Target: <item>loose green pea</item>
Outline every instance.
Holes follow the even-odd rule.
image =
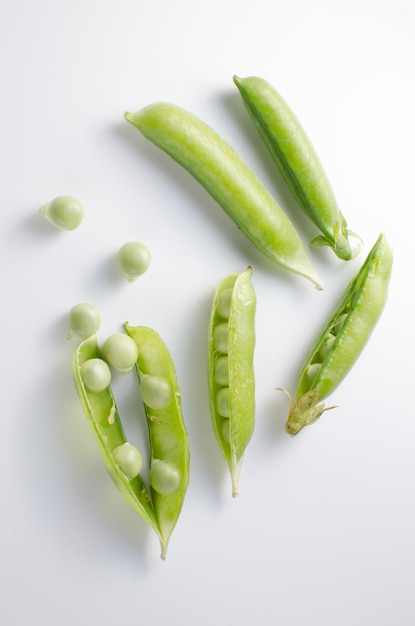
[[[143,464],[141,452],[136,447],[129,443],[125,442],[114,449],[112,453],[116,463],[127,477],[130,480],[139,475]]]
[[[115,333],[106,339],[103,345],[102,350],[105,360],[116,370],[123,374],[129,373],[135,365],[138,357],[138,351],[137,346],[133,340],[127,335],[123,333]]]
[[[109,387],[111,380],[111,373],[110,369],[105,361],[99,358],[94,358],[86,361],[81,365],[80,372],[85,387],[89,392],[98,393]]]
[[[165,496],[175,494],[179,489],[181,482],[181,476],[180,471],[174,463],[157,459],[153,459],[150,471],[150,483],[152,488],[159,494]]]
[[[322,284],[311,263],[295,228],[282,209],[264,186],[231,146],[227,143],[210,127],[191,113],[173,104],[167,103],[154,103],[136,113],[126,113],[124,117],[148,139],[168,154],[195,178],[217,202],[238,227],[262,253],[279,265],[312,281],[318,289],[322,289]]]
[[[96,334],[101,325],[101,316],[97,308],[93,304],[83,302],[74,306],[69,313],[69,326],[68,339],[73,337],[81,339],[87,338]]]
[[[286,425],[287,432],[292,435],[297,434],[303,427],[316,421],[323,412],[334,407],[326,407],[320,403],[337,388],[353,366],[370,337],[380,317],[386,303],[393,261],[393,254],[384,234],[381,233],[358,273],[349,284],[335,310],[314,343],[300,373],[295,400],[290,397],[290,412]],[[337,335],[330,346],[325,346],[328,336],[335,327]],[[308,375],[313,368],[317,369],[312,376]],[[320,359],[323,345],[324,359]]]
[[[252,267],[248,267],[244,272],[232,274],[221,281],[214,296],[209,324],[208,339],[208,376],[210,408],[213,429],[221,450],[228,464],[231,476],[233,497],[238,495],[240,474],[245,450],[251,438],[254,429],[255,413],[255,386],[253,361],[255,341],[255,332],[254,323],[256,304],[256,296],[251,280]],[[227,300],[227,323],[223,322],[223,311],[220,304]]]
[[[104,463],[113,481],[120,493],[134,510],[152,527],[162,542],[163,538],[153,508],[152,502],[142,478],[139,473],[141,469],[140,464],[141,454],[135,449],[127,442],[110,384],[99,393],[89,391],[84,382],[82,372],[84,364],[96,359],[102,360],[102,356],[95,336],[91,336],[79,344],[74,355],[73,372],[75,385],[82,407],[95,435]]]
[[[244,78],[234,77],[234,82],[240,93],[244,104],[280,172],[301,208],[323,234],[312,240],[313,245],[321,246],[326,245],[333,249],[336,255],[343,260],[349,260],[359,252],[361,243],[360,239],[356,234],[348,230],[346,221],[339,208],[329,180],[313,146],[292,110],[278,92],[264,79],[254,76]],[[355,238],[358,244],[353,252],[349,237]]]
[[[76,199],[71,196],[64,195],[55,198],[48,204],[41,207],[39,211],[54,227],[62,230],[66,230],[70,231],[76,229],[83,221],[85,212],[82,204]]]
[[[151,260],[151,254],[148,248],[143,243],[135,241],[131,241],[123,245],[118,252],[118,266],[129,282],[132,283],[140,276],[146,272],[149,267]]]
[[[189,479],[189,441],[182,413],[181,395],[173,360],[166,345],[158,334],[149,327],[124,325],[127,335],[132,338],[138,347],[138,355],[136,366],[149,431],[151,467],[150,472],[151,497],[160,532],[162,552],[162,558],[166,558],[169,541],[182,509]]]

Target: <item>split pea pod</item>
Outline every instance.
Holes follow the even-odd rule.
[[[141,464],[136,465],[135,471],[131,471],[131,451],[125,435],[118,411],[110,386],[105,383],[104,388],[98,387],[99,391],[89,391],[90,385],[84,381],[84,366],[94,362],[103,363],[101,352],[95,334],[81,342],[76,350],[73,362],[73,371],[75,386],[85,414],[93,429],[105,465],[111,477],[121,494],[130,505],[155,531],[160,536],[159,526],[153,508],[150,497],[140,473],[135,473]]]
[[[253,433],[255,420],[255,385],[253,361],[255,342],[255,333],[254,322],[256,306],[256,296],[251,280],[252,268],[248,267],[244,272],[232,274],[221,281],[215,293],[210,317],[208,337],[208,375],[210,408],[213,429],[221,450],[228,464],[231,476],[233,497],[237,496],[239,491],[239,482],[244,453]]]
[[[181,165],[203,186],[254,245],[265,255],[281,266],[310,280],[317,288],[322,289],[321,282],[309,259],[299,235],[290,220],[266,188],[233,148],[208,125],[186,110],[170,103],[154,103],[135,113],[126,113],[125,118],[147,138]]]
[[[141,396],[144,406],[148,425],[150,444],[150,492],[155,516],[160,535],[162,550],[162,559],[166,558],[168,543],[181,511],[189,479],[189,446],[188,437],[182,414],[181,394],[173,361],[167,347],[159,335],[152,329],[141,326],[133,327],[126,323],[124,327],[127,333],[136,343],[138,350],[136,369],[140,385]]]
[[[347,223],[339,208],[330,182],[318,156],[306,133],[292,110],[278,92],[264,79],[254,76],[244,78],[234,77],[234,82],[239,90],[244,104],[280,172],[301,208],[323,234],[312,240],[313,245],[321,246],[326,245],[332,248],[336,255],[343,260],[349,260],[360,250],[358,245],[353,253],[349,239],[350,235],[358,239],[357,235],[347,229]]]
[[[322,404],[318,404],[333,392],[347,375],[361,353],[377,323],[386,303],[393,259],[392,251],[384,234],[382,232],[356,276],[349,284],[336,309],[315,341],[300,373],[295,401],[290,398],[290,412],[286,425],[287,432],[292,435],[297,434],[303,427],[316,421],[327,408]]]

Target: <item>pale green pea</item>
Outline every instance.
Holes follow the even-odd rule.
[[[212,343],[214,350],[223,354],[227,354],[228,350],[228,340],[229,334],[228,327],[228,323],[218,323],[213,329]]]
[[[316,421],[323,412],[335,407],[326,407],[321,402],[337,388],[354,365],[371,335],[380,317],[386,303],[393,259],[393,254],[384,234],[382,232],[366,258],[359,271],[347,287],[334,312],[316,339],[300,372],[295,400],[290,397],[290,411],[286,425],[287,432],[295,436],[303,427]],[[320,358],[320,353],[332,329],[336,329],[336,337],[325,353],[325,357],[314,376],[310,378],[309,372]]]
[[[151,254],[148,248],[143,243],[136,241],[132,241],[123,245],[119,250],[117,259],[119,268],[131,284],[140,276],[146,272],[149,267],[151,260]]]
[[[101,325],[101,316],[97,308],[93,304],[83,302],[74,306],[69,313],[69,324],[68,339],[75,337],[75,338],[84,339],[96,334]]]
[[[111,373],[110,369],[104,360],[99,358],[94,358],[86,361],[81,365],[80,372],[85,387],[89,392],[98,393],[109,387],[111,380]]]
[[[144,375],[141,380],[140,388],[142,401],[150,408],[155,409],[162,409],[168,407],[172,400],[172,391],[168,381],[166,379],[156,376]]]
[[[321,363],[316,362],[308,366],[307,373],[307,379],[311,385],[321,367]]]
[[[151,486],[158,494],[165,495],[171,495],[177,492],[180,486],[181,480],[181,476],[180,471],[174,463],[157,459],[153,459],[150,471],[150,482]]]
[[[216,396],[216,409],[219,415],[225,418],[229,418],[230,414],[229,399],[229,387],[222,387],[217,391]]]
[[[123,333],[115,333],[106,339],[102,348],[102,352],[106,361],[116,370],[123,374],[129,373],[135,365],[138,357],[138,350],[134,341],[127,335]]]
[[[140,474],[143,462],[141,453],[136,447],[129,443],[125,442],[115,448],[112,452],[115,461],[121,470],[127,477],[130,480],[134,478]]]
[[[80,201],[71,196],[64,195],[55,198],[48,204],[41,207],[39,211],[54,227],[62,230],[66,230],[70,231],[76,229],[82,222],[84,218],[84,208]]]
[[[230,318],[229,317],[233,290],[233,288],[225,289],[218,297],[217,307],[217,311],[218,315],[226,319]]]
[[[256,76],[241,78],[234,76],[234,82],[240,93],[244,104],[280,172],[301,208],[323,234],[313,239],[312,244],[319,246],[326,245],[332,248],[336,255],[343,260],[348,260],[357,254],[361,246],[360,238],[354,233],[348,230],[346,221],[339,208],[330,182],[317,154],[308,137],[293,112],[278,92],[265,80]],[[352,250],[351,240],[357,242],[356,249]]]
[[[256,303],[255,293],[251,280],[252,267],[248,267],[246,271],[228,276],[217,287],[213,301],[208,330],[208,377],[210,410],[213,429],[220,448],[228,464],[231,476],[233,497],[238,495],[240,474],[245,451],[254,430],[255,414],[255,388],[253,360],[255,341],[255,330],[254,326]],[[229,303],[228,319],[226,325],[218,310],[218,303],[222,301],[222,294],[226,294],[225,298]]]
[[[324,359],[330,351],[336,339],[336,336],[330,333],[322,343],[319,350],[319,355],[322,361],[324,360]]]
[[[136,113],[125,113],[125,118],[148,139],[168,154],[194,177],[218,203],[225,212],[252,243],[265,255],[279,265],[312,281],[318,289],[322,289],[322,284],[312,265],[302,242],[292,223],[268,190],[229,144],[204,122],[186,110],[173,104],[160,102],[152,104]]]
[[[227,356],[218,357],[214,363],[214,367],[213,376],[215,382],[219,385],[228,386],[229,384],[229,360]]]

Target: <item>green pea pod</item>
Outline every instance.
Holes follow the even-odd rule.
[[[359,252],[360,244],[352,251],[349,239],[350,235],[358,239],[357,235],[347,229],[347,223],[339,208],[327,175],[308,137],[293,112],[278,92],[265,80],[256,76],[240,78],[235,75],[233,79],[242,97],[243,102],[280,172],[301,208],[322,233],[311,242],[318,246],[326,245],[332,248],[336,255],[343,260],[349,260]]]
[[[220,282],[215,294],[209,323],[208,342],[208,374],[210,407],[213,429],[222,452],[228,464],[231,475],[233,497],[237,496],[239,491],[239,482],[244,453],[253,433],[255,416],[255,386],[253,361],[255,342],[254,320],[256,307],[256,296],[251,280],[252,268],[248,267],[244,272],[232,274]]]
[[[81,373],[81,368],[84,363],[92,359],[103,359],[96,338],[94,334],[80,343],[76,350],[73,362],[73,371],[75,386],[84,411],[93,429],[105,465],[111,477],[121,494],[130,505],[155,531],[160,536],[159,526],[152,505],[151,500],[141,476],[138,475],[131,479],[122,470],[113,452],[119,447],[127,442],[113,395],[110,386],[98,392],[91,392],[86,388]]]
[[[348,286],[336,309],[314,343],[299,376],[296,400],[290,399],[290,412],[286,425],[287,432],[292,435],[297,434],[303,427],[316,421],[323,412],[334,407],[326,407],[319,403],[332,393],[347,375],[365,346],[385,306],[392,267],[393,254],[384,234],[382,233],[369,253],[360,270]]]
[[[318,289],[322,289],[321,281],[313,268],[302,243],[293,225],[269,192],[231,146],[226,142],[210,127],[188,111],[169,103],[154,103],[136,113],[126,113],[124,117],[148,139],[168,154],[181,165],[202,185],[240,229],[259,250],[279,265],[312,281]]]
[[[165,344],[157,333],[149,328],[140,326],[132,327],[127,322],[124,326],[127,333],[135,342],[138,348],[138,356],[136,367],[149,430],[150,444],[150,475],[151,497],[161,538],[162,558],[166,558],[168,543],[181,511],[189,480],[189,446],[188,437],[183,418],[181,396],[173,361]]]

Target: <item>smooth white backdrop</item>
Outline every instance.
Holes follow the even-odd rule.
[[[86,0],[64,3],[51,0],[3,0],[0,7],[1,158],[2,386],[0,581],[0,620],[5,626],[115,624],[218,624],[306,626],[414,625],[415,413],[412,403],[414,338],[413,232],[415,4],[413,0],[273,0],[198,3],[187,0]],[[349,226],[360,233],[365,242],[361,255],[349,263],[340,262],[327,250],[307,249],[326,286],[322,294],[302,279],[274,267],[255,250],[196,182],[124,121],[123,114],[158,100],[170,100],[191,110],[217,129],[240,153],[287,210],[306,244],[317,232],[293,203],[245,112],[232,81],[232,75],[262,75],[277,87],[296,111],[324,163]],[[72,385],[71,365],[74,343],[66,341],[68,311],[77,301],[93,301],[104,315],[100,338],[119,330],[124,321],[152,326],[165,338],[176,364],[191,445],[191,481],[182,514],[172,538],[167,562],[160,562],[158,540],[116,492],[105,470]],[[242,470],[240,497],[232,501],[229,478],[210,426],[206,385],[206,331],[214,288],[225,275],[245,268],[252,263],[258,300],[256,323],[257,424]],[[313,339],[380,232],[385,231],[396,254],[388,305],[362,357],[329,401],[340,406],[292,440],[283,430],[289,402],[275,387],[282,386],[294,392],[299,369]],[[55,230],[37,213],[40,205],[65,192],[81,198],[88,215],[79,230],[67,234]],[[140,239],[152,249],[153,261],[148,273],[131,286],[115,270],[114,254],[129,239]],[[114,382],[114,390],[129,437],[147,449],[134,378]]]

